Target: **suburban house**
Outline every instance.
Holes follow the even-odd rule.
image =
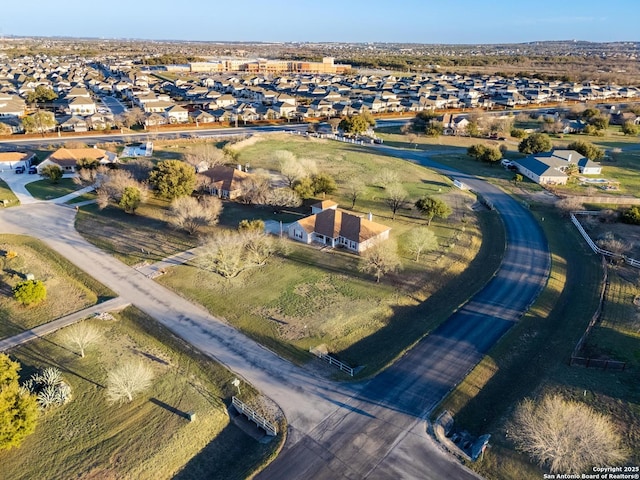
[[[566,184],[569,178],[565,171],[570,164],[577,164],[579,173],[587,175],[596,174],[601,174],[601,166],[597,163],[590,160],[573,150],[554,150],[548,153],[532,155],[525,158],[513,161],[520,173],[535,182],[542,185],[551,185],[555,184],[562,185]]]
[[[75,173],[78,160],[87,159],[95,159],[102,165],[118,162],[118,158],[116,154],[108,151],[96,148],[82,148],[74,149],[60,148],[54,152],[46,159],[37,166],[37,173],[41,174],[43,168],[49,165],[56,165],[62,169],[64,173]]]
[[[342,247],[355,253],[361,253],[379,242],[389,238],[390,227],[372,221],[370,214],[368,218],[338,209],[336,202],[326,201],[312,206],[312,215],[292,223],[288,228],[288,235],[290,239],[309,244],[314,242],[333,247]]]
[[[207,186],[209,193],[226,199],[233,200],[241,196],[243,191],[243,183],[247,181],[252,175],[241,170],[241,166],[234,168],[222,165],[218,165],[204,171],[199,170],[199,174],[204,176],[209,179]]]
[[[0,170],[4,171],[6,169],[14,169],[19,166],[24,166],[26,170],[31,164],[31,163],[36,157],[35,153],[17,152],[0,152]]]
[[[89,98],[81,96],[77,96],[70,99],[68,104],[69,112],[73,115],[92,115],[97,112],[97,108],[95,103]]]

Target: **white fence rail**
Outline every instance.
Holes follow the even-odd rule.
[[[640,261],[626,256],[602,249],[592,240],[577,219],[576,215],[596,215],[600,212],[588,211],[578,211],[570,213],[571,221],[576,227],[589,246],[596,254],[600,254],[612,258],[622,259],[626,263],[631,266],[636,268],[640,268]]]
[[[250,420],[257,424],[259,427],[263,428],[268,435],[277,436],[277,426],[266,420],[265,418],[258,414],[252,408],[245,404],[234,396],[232,398],[232,404],[236,409],[240,413],[246,416]]]
[[[331,365],[337,367],[337,368],[351,376],[355,375],[354,374],[354,370],[353,368],[329,355],[318,351],[313,349],[309,351],[320,359],[325,361]]]

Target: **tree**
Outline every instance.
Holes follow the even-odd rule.
[[[393,183],[387,187],[386,191],[387,195],[384,202],[388,205],[392,212],[392,220],[394,220],[397,212],[406,202],[407,197],[407,193],[400,183]]]
[[[46,287],[41,280],[24,280],[15,285],[12,290],[14,298],[20,303],[25,306],[28,306],[33,304],[37,304],[45,300],[47,294]]]
[[[61,168],[57,165],[47,165],[42,168],[40,173],[44,177],[49,179],[53,184],[57,184],[63,176],[63,172]]]
[[[640,207],[634,206],[626,210],[622,213],[621,219],[624,223],[636,225],[640,225]]]
[[[421,214],[425,215],[428,219],[427,225],[429,226],[434,217],[445,219],[451,214],[451,208],[443,201],[433,197],[425,196],[415,202],[415,207],[419,210]]]
[[[355,115],[350,117],[345,118],[340,122],[339,127],[345,134],[352,135],[359,135],[365,133],[372,126],[368,118],[363,115]]]
[[[540,402],[528,398],[517,406],[511,426],[509,427],[510,436],[518,449],[529,455],[542,466],[548,467],[552,473],[585,471],[594,465],[619,464],[625,460],[625,455],[620,446],[620,438],[616,431],[612,422],[605,416],[596,412],[584,404],[564,399],[558,395],[547,395]]]
[[[8,355],[0,353],[0,450],[16,447],[29,435],[34,432],[37,423],[38,413],[36,398],[25,389],[20,388],[19,377],[20,364],[10,359]]]
[[[128,171],[122,170],[111,170],[101,167],[95,177],[95,181],[98,205],[101,210],[108,206],[109,202],[113,201],[126,211],[131,208],[130,213],[134,213],[137,206],[145,200],[148,193],[146,185],[139,182],[132,178],[132,174]],[[124,202],[122,200],[125,192],[129,187],[127,197]],[[135,201],[139,193],[139,202]]]
[[[516,185],[524,180],[524,178],[522,174],[516,173],[513,178],[513,180]]]
[[[85,350],[89,347],[97,343],[102,337],[101,332],[94,326],[84,321],[85,322],[78,323],[64,329],[63,334],[63,340],[67,347],[73,349],[77,349],[82,359],[85,357]]]
[[[296,194],[298,194],[300,198],[305,199],[312,198],[314,195],[314,190],[312,181],[310,177],[305,177],[298,180],[294,183],[293,188]]]
[[[215,167],[215,166],[224,164],[227,157],[224,151],[215,147],[214,145],[207,143],[206,144],[200,145],[193,148],[184,157],[185,161],[199,171]]]
[[[408,235],[405,244],[406,248],[410,253],[415,255],[415,261],[418,262],[421,254],[426,251],[430,251],[436,249],[438,245],[437,239],[434,233],[428,227],[419,227],[411,230]]]
[[[264,232],[265,224],[263,220],[258,219],[250,220],[244,219],[239,223],[238,228],[238,232],[260,232],[260,233]]]
[[[593,126],[598,130],[599,130],[603,131],[607,129],[609,125],[609,119],[603,116],[598,116],[594,117],[589,120],[589,124]]]
[[[578,198],[574,197],[566,197],[559,200],[555,203],[556,208],[558,208],[565,216],[569,216],[570,212],[576,211],[580,211],[584,210],[584,206]]]
[[[179,197],[191,195],[195,188],[196,180],[196,176],[195,169],[184,162],[177,160],[166,160],[160,162],[155,166],[150,175],[149,181],[156,189],[158,196],[168,200],[172,200]]]
[[[567,149],[576,151],[590,160],[596,161],[603,159],[605,154],[603,149],[596,146],[589,142],[581,141],[574,141],[567,146]]]
[[[479,144],[474,144],[467,148],[467,155],[475,159],[476,160],[480,160],[486,152],[487,148],[485,145]]]
[[[312,187],[315,195],[323,194],[323,198],[325,194],[330,194],[336,191],[337,187],[336,183],[333,177],[325,173],[319,173],[311,176],[312,183]]]
[[[375,178],[373,182],[374,184],[386,189],[390,184],[398,183],[399,179],[397,172],[388,168],[380,170],[378,174]]]
[[[518,151],[525,154],[534,154],[549,151],[552,149],[552,144],[550,139],[547,134],[541,133],[535,133],[522,140],[518,146]]]
[[[287,187],[272,189],[266,194],[266,204],[271,206],[278,210],[287,207],[298,207],[303,204],[301,197],[294,191]]]
[[[486,147],[486,148],[481,157],[481,161],[489,163],[492,165],[494,165],[502,159],[502,153],[500,149],[495,147]]]
[[[145,366],[141,361],[136,362],[129,362],[113,370],[108,373],[106,385],[108,402],[113,403],[120,403],[131,402],[134,396],[148,388],[153,380],[153,373],[149,367]]]
[[[132,186],[126,186],[118,203],[118,204],[125,212],[133,214],[137,209],[142,201],[142,194],[140,189],[136,187]]]
[[[376,283],[379,283],[381,277],[389,273],[395,272],[401,267],[401,263],[397,253],[397,247],[392,241],[388,240],[377,244],[362,253],[359,268],[360,271],[374,275],[376,278]]]
[[[621,128],[623,134],[633,136],[637,135],[640,131],[640,127],[633,122],[628,120],[629,121],[625,121]]]
[[[524,129],[516,128],[512,128],[510,132],[510,134],[513,138],[522,139],[526,137],[526,132]]]
[[[339,118],[331,118],[326,122],[330,125],[332,133],[335,134],[337,133],[339,126],[342,120]]]
[[[50,88],[46,86],[42,85],[38,85],[33,91],[28,93],[26,99],[29,104],[38,103],[50,102],[58,98],[58,95]]]
[[[351,210],[355,207],[356,202],[359,197],[365,193],[366,189],[365,182],[361,178],[357,177],[352,177],[347,180],[345,187],[347,191],[347,197],[352,201]]]
[[[220,199],[216,197],[208,196],[199,200],[194,197],[180,197],[173,200],[170,207],[168,215],[169,223],[176,228],[185,230],[188,234],[192,235],[207,226],[211,226],[216,224],[222,209],[222,203]]]
[[[274,158],[277,160],[280,167],[280,172],[287,182],[289,187],[293,188],[294,182],[306,176],[305,168],[302,165],[292,152],[282,150],[278,150],[273,153]]]
[[[94,158],[81,158],[76,161],[76,171],[85,170],[96,170],[101,166],[98,160]],[[69,148],[71,147],[66,147]]]
[[[478,137],[481,135],[478,120],[470,118],[469,117],[469,121],[466,127],[466,131],[470,137]]]
[[[1,122],[0,123],[0,135],[11,135],[13,132],[11,127],[5,123]]]
[[[426,135],[430,137],[436,137],[436,138],[443,134],[444,130],[443,123],[438,121],[431,121],[427,126],[425,132]]]
[[[133,125],[140,124],[144,121],[145,116],[143,110],[138,107],[130,109],[125,112],[121,115],[121,120],[123,125],[128,128],[131,128]]]
[[[56,125],[56,121],[53,113],[45,111],[38,111],[35,113],[25,117],[22,120],[23,127],[27,133],[38,133],[43,134],[54,129]]]

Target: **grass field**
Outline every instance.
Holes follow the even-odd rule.
[[[245,479],[271,456],[282,439],[277,439],[267,444],[259,443],[230,421],[226,408],[235,389],[230,385],[234,374],[199,353],[133,307],[116,315],[116,321],[87,320],[102,332],[104,340],[88,350],[84,360],[63,346],[63,330],[51,336],[14,349],[10,354],[23,364],[22,376],[26,379],[35,369],[50,366],[59,368],[72,388],[72,402],[41,415],[36,431],[17,449],[0,452],[1,476],[8,479],[141,479]],[[105,395],[105,381],[109,370],[127,361],[140,361],[153,370],[154,379],[151,387],[126,405],[108,404]],[[249,403],[257,401],[255,391],[248,385],[243,387],[243,399]],[[195,421],[190,422],[184,417],[187,412],[196,413]]]
[[[13,192],[8,186],[5,181],[0,179],[0,201],[7,200],[5,207],[10,207],[19,205],[19,201]]]
[[[27,190],[34,198],[42,200],[48,200],[61,197],[68,194],[76,191],[82,188],[82,186],[75,184],[72,178],[62,178],[57,184],[51,183],[51,181],[47,179],[41,180],[26,184],[25,187]]]
[[[0,283],[0,338],[8,337],[95,304],[115,296],[115,294],[69,262],[51,250],[38,240],[28,237],[13,235],[0,235],[0,250],[4,253],[0,260],[2,265]],[[47,299],[40,304],[26,307],[19,305],[12,296],[11,289],[15,284],[24,279],[27,273],[33,273],[36,279],[43,280],[47,290]],[[11,259],[6,257],[5,252],[14,252],[18,255]]]
[[[514,449],[507,435],[508,421],[515,405],[526,397],[535,398],[550,392],[559,393],[566,397],[585,402],[596,410],[611,415],[630,451],[630,464],[639,464],[640,452],[635,447],[640,443],[640,393],[637,388],[638,374],[636,370],[615,373],[569,366],[569,359],[572,351],[596,308],[602,273],[599,259],[589,251],[570,222],[557,216],[552,209],[535,205],[534,213],[542,222],[552,253],[552,269],[549,283],[529,312],[489,353],[461,384],[444,400],[435,413],[447,409],[454,414],[458,428],[466,429],[476,434],[492,433],[491,446],[482,460],[471,467],[487,478],[510,480],[514,478],[529,479],[541,479],[542,471]]]

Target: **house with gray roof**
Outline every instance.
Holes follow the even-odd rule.
[[[567,183],[569,177],[565,172],[570,164],[576,164],[580,173],[585,175],[601,173],[601,166],[597,163],[592,161],[575,151],[562,149],[540,154],[531,155],[523,159],[513,160],[520,173],[536,183],[543,185],[563,185]]]

